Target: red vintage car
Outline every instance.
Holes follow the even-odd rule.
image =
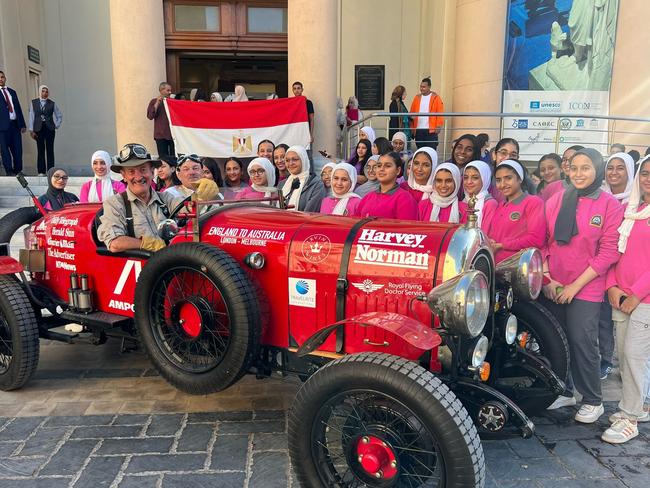
[[[6,246],[0,258],[0,388],[17,389],[26,383],[38,364],[39,337],[73,342],[77,337],[51,330],[67,323],[82,324],[84,334],[100,345],[110,336],[140,343],[163,378],[184,392],[203,394],[228,388],[243,375],[297,374],[305,380],[290,411],[290,452],[294,468],[303,486],[483,486],[484,465],[479,433],[486,436],[517,430],[525,437],[532,435],[533,425],[526,414],[547,407],[562,390],[568,361],[566,341],[556,322],[533,301],[541,291],[542,265],[539,250],[526,249],[496,267],[483,233],[472,223],[462,226],[322,215],[272,208],[262,202],[230,203],[197,216],[196,203],[189,201],[179,228],[176,213],[159,229],[170,245],[154,254],[142,251],[113,254],[97,238],[99,204],[71,205],[41,218],[25,208],[0,220],[0,242],[7,241],[19,226],[28,223],[19,262],[9,257]]]

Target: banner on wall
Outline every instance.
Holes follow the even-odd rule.
[[[520,155],[523,159],[534,160],[549,152],[562,151],[569,146],[577,144],[592,147],[606,154],[608,142],[608,122],[598,117],[609,114],[609,101],[618,8],[618,0],[509,0],[504,76],[503,111],[526,114],[517,118],[508,118],[503,121],[503,137],[513,137],[520,142]]]
[[[195,154],[205,157],[256,157],[258,143],[266,139],[279,143],[307,146],[310,142],[310,136],[306,106],[306,100],[303,96],[290,98],[261,101],[235,102],[198,102],[164,99],[176,152],[180,154]]]

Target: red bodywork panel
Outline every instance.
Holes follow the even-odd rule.
[[[213,214],[201,223],[201,241],[223,249],[243,266],[257,289],[264,321],[263,344],[285,348],[300,346],[315,332],[344,318],[349,318],[370,312],[392,312],[415,319],[428,327],[436,327],[435,318],[426,304],[413,299],[441,282],[445,254],[455,227],[450,225],[386,220],[370,220],[350,234],[358,219],[354,218],[287,211],[257,206],[235,205]],[[48,287],[60,298],[67,301],[70,272],[89,274],[96,308],[102,311],[133,317],[133,299],[136,279],[146,260],[99,255],[91,233],[98,204],[66,206],[62,211],[52,212],[32,226],[40,245],[47,248],[46,273],[36,273],[34,278]],[[347,326],[338,351],[334,333],[319,349],[323,351],[346,353],[365,351],[382,351],[415,360],[422,351],[403,340],[395,340],[396,331],[380,327]],[[344,256],[345,243],[348,238],[350,247],[344,317],[337,318],[337,286]],[[244,256],[258,251],[266,257],[266,264],[261,270],[253,270],[243,264]],[[192,235],[182,232],[171,243],[192,240]]]
[[[23,266],[17,261],[13,258],[9,256],[0,256],[0,275],[3,275],[19,273],[23,271]]]

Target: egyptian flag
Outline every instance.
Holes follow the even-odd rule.
[[[256,155],[258,142],[267,139],[276,144],[298,145],[307,146],[310,142],[310,136],[305,97],[295,97],[271,100],[238,102],[193,102],[166,98],[164,102],[166,108],[176,152],[180,154],[194,154],[207,157],[252,157]]]

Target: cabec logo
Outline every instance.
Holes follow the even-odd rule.
[[[306,281],[302,280],[300,280],[296,282],[295,288],[298,293],[302,295],[306,295],[309,291],[309,285]]]
[[[528,119],[513,119],[512,127],[515,129],[527,129],[528,127]]]

